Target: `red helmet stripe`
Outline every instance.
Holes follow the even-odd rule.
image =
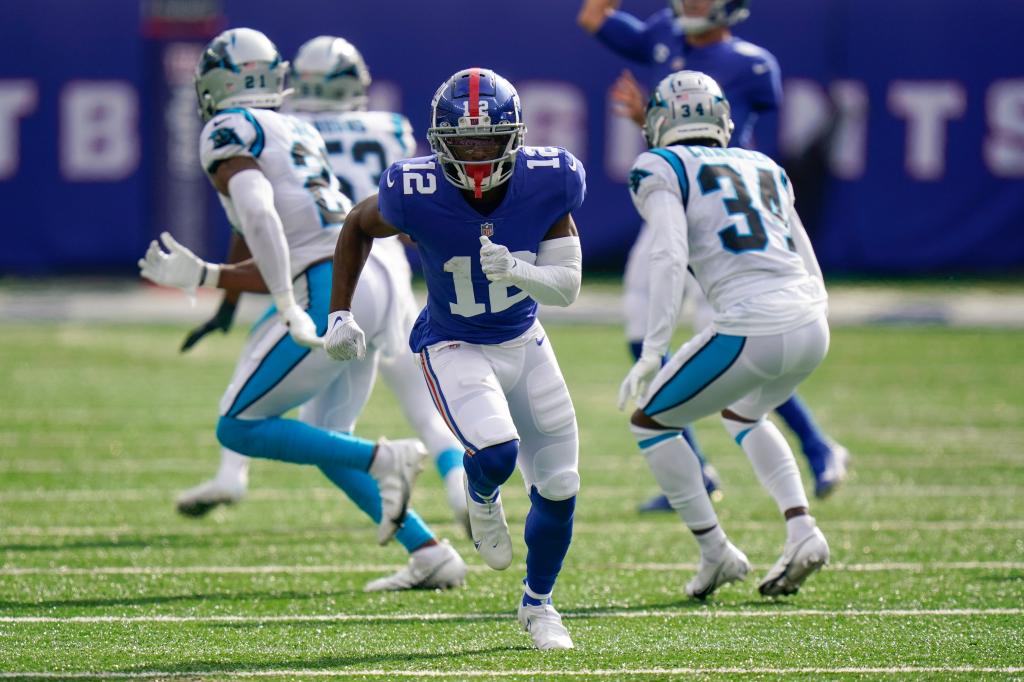
[[[475,117],[479,116],[480,75],[480,70],[476,68],[470,69],[469,82],[469,117]]]

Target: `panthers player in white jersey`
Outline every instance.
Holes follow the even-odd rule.
[[[697,575],[685,587],[687,594],[703,600],[722,584],[743,579],[751,568],[746,556],[727,539],[704,488],[697,456],[678,432],[682,426],[719,411],[725,427],[748,456],[761,483],[770,492],[786,521],[787,537],[783,553],[759,585],[760,593],[769,596],[795,593],[806,578],[829,560],[829,546],[808,510],[808,502],[795,461],[785,438],[765,416],[786,399],[825,357],[828,348],[827,297],[820,269],[794,206],[794,191],[784,171],[764,154],[727,147],[733,128],[728,103],[716,81],[701,72],[685,71],[672,74],[660,82],[647,107],[644,130],[650,149],[638,158],[630,174],[631,195],[638,210],[655,231],[658,245],[651,258],[652,288],[642,354],[622,384],[619,396],[620,410],[632,396],[638,404],[630,425],[657,481],[698,542],[702,555]],[[711,325],[684,345],[662,368],[674,328],[689,267],[715,311]]]
[[[267,36],[250,29],[233,29],[218,35],[206,48],[197,67],[195,85],[204,126],[200,140],[200,158],[233,226],[242,235],[253,258],[234,265],[205,263],[164,232],[162,248],[155,240],[139,264],[145,278],[192,292],[201,285],[239,291],[269,291],[277,313],[260,322],[252,332],[221,401],[216,435],[223,447],[243,455],[317,466],[379,525],[378,540],[382,545],[395,536],[413,556],[398,574],[369,583],[366,589],[444,588],[462,584],[467,567],[449,543],[440,543],[408,505],[411,489],[427,452],[418,440],[372,442],[349,435],[372,387],[375,354],[401,344],[391,309],[376,304],[390,293],[386,265],[371,257],[373,275],[355,303],[373,321],[373,350],[364,361],[344,366],[331,361],[323,351],[332,276],[332,256],[349,204],[330,170],[322,138],[309,123],[277,112],[287,94],[283,89],[287,66]],[[281,418],[288,410],[303,405],[300,420]]]
[[[367,89],[371,81],[364,59],[354,45],[339,37],[319,36],[301,45],[292,63],[291,82],[295,92],[288,102],[289,112],[313,125],[324,139],[332,170],[345,194],[356,203],[376,193],[381,173],[395,161],[415,156],[416,145],[409,120],[401,114],[368,110]],[[382,377],[397,398],[408,421],[412,424],[434,458],[438,472],[445,484],[448,500],[457,521],[468,528],[468,515],[463,486],[463,448],[436,411],[414,355],[403,344],[396,352],[380,354],[379,369]],[[392,280],[391,299],[380,304],[393,306],[400,325],[397,332],[403,339],[408,338],[419,310],[411,288],[412,273],[403,246],[397,237],[376,240],[372,254],[385,265]]]

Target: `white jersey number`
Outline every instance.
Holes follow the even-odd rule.
[[[487,306],[476,301],[471,275],[472,259],[467,256],[458,256],[450,259],[444,263],[444,271],[453,274],[456,297],[456,301],[450,303],[450,309],[452,314],[464,317],[472,317],[488,312]],[[512,296],[508,296],[508,290],[511,285],[498,282],[491,282],[488,289],[490,313],[498,313],[506,310],[527,297],[527,293],[523,290]]]

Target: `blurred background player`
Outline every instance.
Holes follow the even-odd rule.
[[[335,258],[335,277],[326,347],[331,356],[345,361],[361,357],[366,343],[359,311],[352,308],[352,297],[375,239],[405,233],[418,243],[427,284],[428,302],[414,326],[409,346],[420,355],[423,373],[439,411],[465,447],[466,492],[475,547],[488,566],[501,571],[512,563],[512,546],[499,489],[519,465],[532,504],[525,523],[526,563],[525,589],[517,615],[538,649],[568,649],[574,645],[551,601],[553,588],[571,541],[575,501],[579,489],[578,436],[574,407],[546,333],[536,317],[537,303],[567,306],[578,297],[583,260],[572,213],[583,203],[586,177],[581,163],[562,147],[523,147],[525,131],[518,94],[512,84],[491,70],[474,68],[455,73],[434,93],[428,137],[434,154],[390,165],[381,179],[379,197],[364,200],[348,215]]]
[[[326,328],[333,254],[347,209],[351,206],[330,171],[323,140],[310,124],[277,112],[287,94],[283,88],[287,65],[266,36],[249,28],[224,31],[205,48],[196,71],[195,86],[204,125],[200,139],[200,158],[233,226],[239,231],[254,259],[231,265],[206,264],[164,232],[162,238],[166,251],[155,241],[140,264],[144,278],[193,293],[200,286],[272,293],[276,310],[254,328],[221,403],[216,437],[226,449],[249,456],[316,466],[379,525],[378,540],[382,545],[395,535],[411,555],[409,564],[394,575],[367,584],[366,590],[451,587],[463,583],[467,566],[447,542],[440,542],[408,505],[412,487],[427,452],[417,439],[371,442],[348,435],[371,390],[378,349],[397,343],[395,307],[387,305],[390,284],[385,264],[372,258],[355,304],[368,328],[370,349],[365,359],[343,366],[331,361],[323,350],[321,335]],[[283,419],[282,414],[303,404],[301,420]]]
[[[735,130],[730,145],[760,151],[778,160],[778,111],[781,99],[781,74],[776,60],[769,51],[733,36],[729,28],[749,17],[749,0],[669,0],[667,7],[643,21],[618,9],[621,0],[584,0],[577,18],[579,25],[620,56],[648,67],[655,82],[683,68],[705,72],[719,83],[731,105]],[[825,498],[845,479],[849,455],[846,449],[832,440],[817,426],[808,407],[795,394],[775,410],[799,439],[815,480],[815,496]],[[624,277],[627,336],[634,359],[638,358],[646,323],[642,314],[649,294],[649,262],[653,241],[650,230],[642,226],[628,259]],[[612,95],[617,113],[644,126],[647,95],[630,71],[625,70],[613,86]],[[712,313],[703,294],[696,285],[689,288],[696,302],[695,329],[706,327]],[[641,511],[671,511],[667,498],[658,495],[641,506]],[[704,459],[689,428],[682,432],[704,467]],[[712,470],[703,474],[709,493],[718,485]]]
[[[700,545],[701,561],[697,574],[686,586],[687,594],[703,600],[722,584],[743,579],[751,567],[745,555],[729,542],[703,489],[698,463],[678,428],[720,411],[723,425],[748,456],[762,485],[770,492],[786,521],[787,538],[782,555],[758,586],[764,596],[791,594],[829,559],[829,546],[810,513],[798,469],[786,440],[766,415],[789,397],[823,360],[828,350],[827,297],[820,269],[795,207],[793,188],[784,171],[762,153],[727,148],[733,128],[728,102],[715,80],[700,72],[682,71],[662,79],[649,101],[644,131],[650,150],[639,156],[630,174],[631,197],[659,244],[650,259],[652,280],[663,284],[650,292],[642,354],[620,387],[619,409],[632,397],[638,401],[630,426],[656,479]],[[668,350],[682,298],[688,268],[710,298],[714,318],[662,367],[662,359]]]
[[[292,63],[290,85],[296,90],[286,105],[289,113],[312,124],[323,137],[332,169],[344,194],[356,202],[376,193],[381,172],[395,161],[415,155],[415,143],[409,121],[398,113],[367,111],[370,75],[362,56],[354,46],[340,37],[319,36],[301,45]],[[408,422],[412,425],[434,459],[456,521],[468,529],[468,517],[462,479],[463,449],[434,408],[415,359],[404,344],[419,311],[411,287],[412,273],[402,245],[397,237],[376,242],[373,256],[384,265],[389,278],[390,305],[399,324],[392,332],[399,340],[377,355],[377,368],[399,402]],[[179,499],[179,509],[187,513],[212,499],[239,500],[246,490],[248,459],[224,450],[217,477],[189,491]],[[224,317],[224,307],[232,305],[227,295],[213,322]]]

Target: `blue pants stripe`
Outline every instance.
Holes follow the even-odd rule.
[[[723,374],[736,362],[745,345],[746,337],[721,334],[714,334],[708,342],[683,364],[676,374],[657,391],[643,408],[644,414],[651,416],[674,408],[692,399]]]

